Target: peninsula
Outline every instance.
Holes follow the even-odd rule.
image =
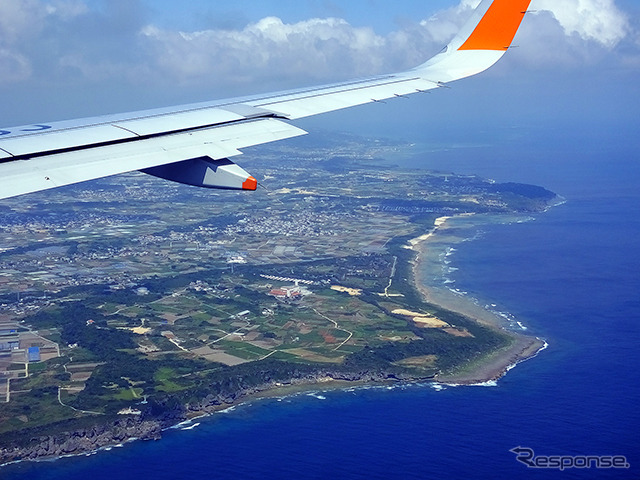
[[[9,200],[0,203],[0,395],[0,463],[83,453],[136,438],[160,439],[162,430],[188,419],[220,410],[257,395],[276,394],[290,388],[311,388],[389,382],[482,383],[500,378],[512,365],[537,353],[545,343],[522,334],[515,324],[436,282],[424,282],[423,272],[447,259],[438,251],[464,237],[464,226],[541,213],[558,200],[555,194],[540,187],[510,183],[502,184],[474,176],[394,168],[380,162],[410,148],[400,143],[368,142],[351,137],[323,141],[298,151],[292,144],[262,148],[260,158],[246,161],[264,188],[252,195],[192,189],[134,174]]]

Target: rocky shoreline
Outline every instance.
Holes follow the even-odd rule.
[[[49,435],[38,435],[36,431],[26,434],[21,446],[8,447],[0,446],[0,465],[24,461],[39,461],[71,456],[85,455],[136,440],[161,440],[164,431],[186,421],[218,412],[254,399],[285,396],[294,393],[321,388],[325,390],[397,383],[414,383],[431,381],[443,384],[467,385],[481,384],[501,378],[507,371],[518,363],[533,356],[545,346],[540,340],[520,336],[504,351],[499,351],[458,372],[446,376],[422,377],[399,375],[395,372],[359,372],[349,373],[325,370],[298,378],[293,378],[286,382],[269,382],[256,386],[241,389],[232,394],[218,395],[209,395],[196,402],[171,407],[159,406],[162,411],[159,415],[150,408],[138,415],[130,414],[111,417],[106,422],[104,417],[95,417],[96,423],[91,426]]]
[[[26,446],[0,447],[0,463],[5,464],[21,461],[46,460],[48,459],[86,454],[105,448],[121,444],[135,439],[148,440],[157,440],[161,438],[163,427],[162,422],[158,420],[148,420],[135,416],[127,416],[105,423],[97,424],[90,428],[83,428],[53,435],[45,435],[31,438]]]
[[[209,395],[197,402],[170,407],[155,405],[163,411],[157,415],[151,407],[137,415],[133,414],[113,416],[105,421],[105,417],[95,417],[96,421],[94,425],[50,435],[38,435],[36,429],[25,433],[22,440],[23,445],[11,447],[0,446],[0,465],[24,461],[43,461],[62,457],[84,455],[135,440],[161,440],[163,431],[193,418],[209,415],[257,398],[285,396],[295,389],[308,390],[320,386],[327,389],[364,385],[405,382],[429,381],[431,377],[419,378],[399,375],[388,372],[358,372],[350,373],[331,371],[321,371],[315,374],[299,378],[294,378],[287,382],[269,382],[254,387],[244,388],[230,395]]]
[[[494,383],[501,378],[510,370],[520,363],[536,356],[540,351],[544,350],[547,346],[546,342],[538,338],[514,334],[512,344],[503,350],[499,350],[471,364],[460,369],[459,371],[443,375],[436,376],[434,380],[441,384],[450,385],[486,385]]]

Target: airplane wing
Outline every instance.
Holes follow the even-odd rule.
[[[427,62],[409,71],[323,86],[249,97],[71,121],[31,125],[0,130],[0,199],[137,170],[170,180],[203,187],[256,190],[257,181],[227,158],[241,154],[241,148],[303,135],[308,133],[292,125],[290,121],[313,115],[439,88],[450,82],[480,73],[495,64],[509,48],[532,0],[482,0],[466,25],[444,50]]]

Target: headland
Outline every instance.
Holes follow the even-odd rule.
[[[526,335],[521,323],[516,322],[482,304],[458,289],[447,287],[446,283],[454,283],[444,277],[449,269],[447,257],[453,253],[457,244],[469,240],[469,228],[484,224],[482,219],[464,214],[458,217],[440,217],[435,220],[433,229],[428,233],[409,241],[409,248],[415,252],[415,257],[412,263],[413,285],[427,303],[435,305],[443,309],[461,314],[489,328],[497,330],[508,336],[509,342],[504,346],[450,371],[438,375],[433,379],[439,383],[462,385],[486,385],[496,381],[517,364],[533,357],[546,347],[546,342],[542,339]],[[458,229],[454,235],[448,231],[456,221],[465,220],[457,225]],[[439,286],[427,280],[426,276],[438,278]],[[467,234],[461,233],[459,229],[466,230]],[[495,216],[489,223],[496,220]]]
[[[158,439],[164,429],[263,395],[279,395],[295,389],[313,389],[396,382],[432,382],[477,384],[495,380],[514,364],[536,353],[541,341],[521,335],[483,307],[423,279],[422,273],[447,262],[433,253],[438,242],[446,244],[449,225],[461,219],[482,223],[486,215],[529,215],[543,212],[556,195],[539,187],[497,183],[473,176],[399,169],[377,165],[374,158],[395,152],[399,146],[354,141],[349,152],[342,137],[337,143],[305,148],[306,156],[274,147],[265,150],[251,172],[271,188],[250,196],[190,189],[136,174],[98,181],[93,185],[72,187],[3,202],[0,206],[0,270],[0,320],[3,339],[2,386],[5,401],[0,412],[0,463],[80,454],[135,439]]]

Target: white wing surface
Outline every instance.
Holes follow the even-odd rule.
[[[72,121],[32,125],[0,130],[0,199],[131,171],[139,170],[167,179],[204,187],[256,190],[255,179],[226,159],[240,154],[242,148],[302,135],[306,132],[290,124],[291,120],[345,108],[426,91],[443,86],[449,82],[480,73],[495,64],[509,48],[529,5],[531,0],[483,0],[461,31],[443,51],[424,64],[410,71],[324,86],[250,97]]]

